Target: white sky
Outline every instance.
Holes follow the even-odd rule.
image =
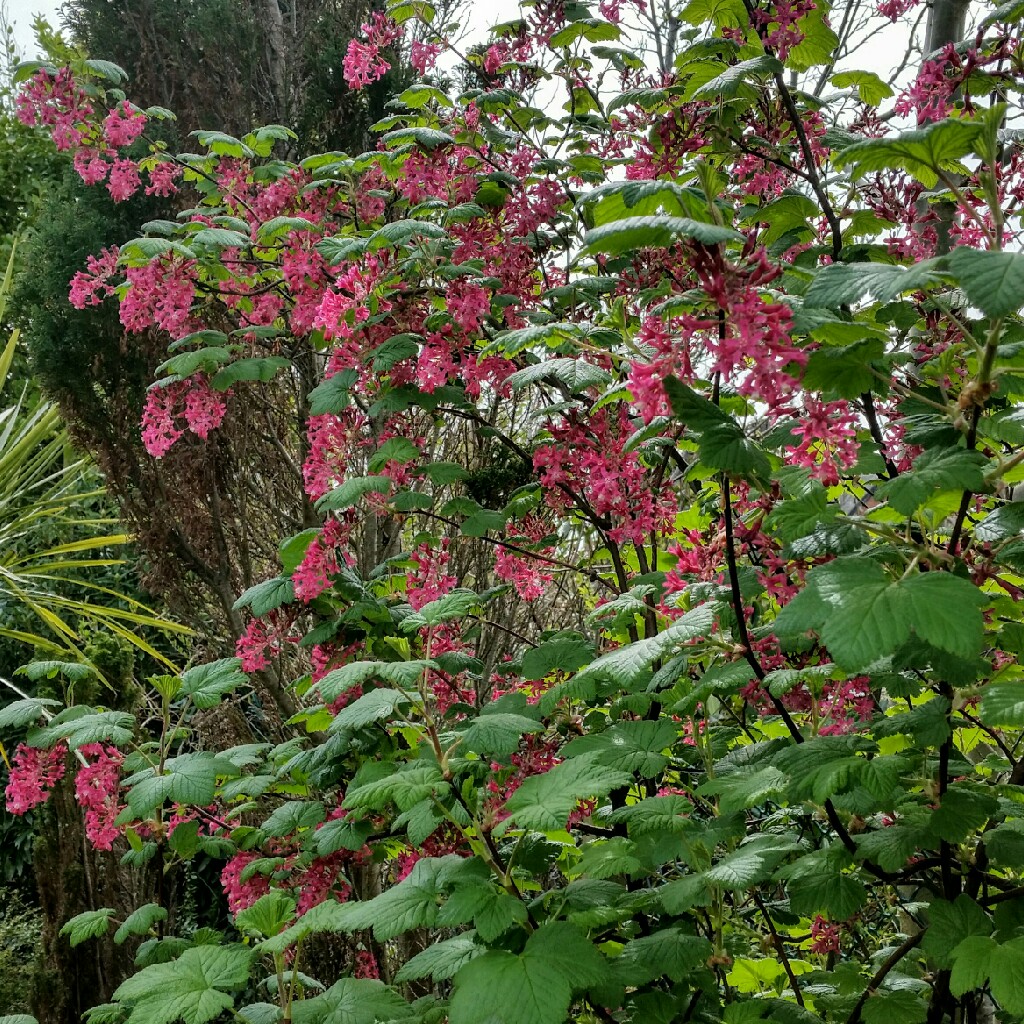
[[[57,26],[60,20],[58,10],[62,0],[6,0],[6,7],[8,18],[14,29],[16,42],[23,59],[30,59],[36,56],[35,48],[31,24],[35,14],[40,13],[49,20],[52,25]]]

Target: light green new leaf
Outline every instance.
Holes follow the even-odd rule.
[[[252,932],[264,937],[270,937],[279,934],[293,918],[296,907],[296,901],[282,890],[273,890],[261,896],[254,904],[236,914],[235,925],[241,932]]]

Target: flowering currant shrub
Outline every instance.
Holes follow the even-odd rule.
[[[281,572],[238,597],[249,624],[234,658],[155,680],[160,728],[143,732],[101,707],[52,710],[29,698],[3,711],[0,724],[30,726],[7,788],[13,810],[36,805],[68,766],[94,838],[138,862],[217,857],[236,934],[169,935],[159,897],[122,922],[100,907],[67,923],[71,943],[146,935],[135,973],[89,1021],[203,1024],[230,1012],[243,1021],[558,1024],[562,1021],[1012,1021],[1024,1017],[1024,680],[1021,676],[1024,503],[1013,500],[1024,474],[1024,257],[1020,251],[1024,150],[1014,130],[1024,78],[1016,6],[985,15],[965,41],[932,54],[900,94],[871,72],[830,71],[836,41],[825,0],[693,0],[682,9],[669,75],[647,70],[643,0],[537,0],[470,57],[418,28],[416,59],[426,76],[442,52],[474,64],[476,86],[454,97],[426,78],[397,98],[374,152],[274,160],[275,125],[238,139],[201,131],[197,154],[137,153],[157,112],[130,106],[110,65],[30,69],[19,111],[50,125],[84,177],[122,196],[139,189],[188,192],[190,209],[91,259],[70,284],[73,303],[119,302],[125,332],[164,330],[170,350],[140,425],[152,457],[161,458],[187,430],[206,438],[253,383],[315,364],[321,383],[296,399],[300,480],[318,524],[281,539]],[[287,657],[304,663],[287,741],[207,751],[196,742],[196,714],[247,701],[247,676]],[[379,78],[412,20],[430,25],[430,5],[410,1],[374,17],[344,61],[353,90]],[[347,937],[326,976],[309,973],[324,935]],[[912,5],[888,3],[880,13],[900,20]]]

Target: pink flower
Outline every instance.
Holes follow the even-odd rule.
[[[542,596],[553,577],[550,573],[541,572],[537,561],[528,557],[518,556],[510,552],[503,546],[499,546],[496,554],[494,571],[498,578],[512,583],[520,597],[527,601],[532,601]]]
[[[437,59],[444,49],[444,44],[428,43],[415,40],[411,45],[410,62],[419,74],[425,75],[436,66]]]
[[[86,262],[87,269],[76,273],[72,279],[69,292],[69,300],[76,309],[83,310],[88,305],[99,305],[103,299],[114,294],[114,288],[108,283],[117,271],[117,262],[120,254],[117,246],[103,249],[99,256],[88,256]]]
[[[68,750],[63,741],[50,751],[19,744],[15,753],[5,794],[7,810],[12,814],[21,815],[46,802],[52,789],[65,773],[65,760]]]
[[[180,191],[174,181],[181,176],[181,168],[169,161],[160,161],[149,172],[150,183],[145,190],[146,195],[170,196]]]
[[[115,747],[99,744],[92,744],[82,747],[80,751],[90,762],[79,769],[75,781],[76,800],[85,810],[85,826],[86,836],[97,850],[111,850],[115,841],[121,834],[116,819],[125,806],[118,801],[121,765],[124,757]]]
[[[142,420],[142,439],[147,451],[155,458],[162,458],[185,432],[175,424],[175,406],[183,390],[180,383],[159,387],[153,387],[148,390]]]
[[[369,45],[351,39],[343,63],[343,73],[346,84],[353,89],[360,89],[381,79],[392,66],[380,57],[379,48],[374,45]]]
[[[225,893],[230,911],[235,914],[251,906],[262,896],[270,892],[270,882],[266,875],[255,872],[243,882],[241,877],[245,869],[251,862],[260,858],[260,852],[243,851],[236,854],[228,860],[221,872],[221,883]]]
[[[110,169],[110,179],[107,186],[108,191],[116,202],[122,202],[131,197],[141,186],[137,163],[129,159],[117,159]]]
[[[126,103],[122,103],[108,114],[103,123],[103,133],[106,141],[111,147],[119,148],[131,145],[138,137],[144,129],[147,119],[143,112]]]
[[[77,150],[73,159],[73,164],[76,171],[86,185],[95,185],[105,180],[110,166],[99,150],[84,147]]]
[[[184,416],[190,430],[205,441],[211,430],[219,427],[226,412],[226,398],[231,392],[219,392],[212,389],[205,375],[198,375],[189,379],[189,387],[185,399]]]
[[[413,610],[418,611],[425,605],[443,596],[454,588],[457,582],[456,577],[445,573],[449,560],[449,539],[444,537],[439,548],[434,548],[425,543],[419,546],[412,556],[413,568],[409,570],[406,580],[407,590],[406,598]]]
[[[839,926],[829,922],[821,916],[817,915],[811,925],[811,935],[814,940],[811,946],[811,951],[818,954],[823,955],[830,953],[839,953],[841,946],[841,930]]]
[[[267,655],[275,657],[281,652],[280,638],[263,619],[253,618],[248,624],[245,630],[236,643],[236,655],[241,661],[241,669],[247,673],[257,672],[268,667],[270,663]]]
[[[917,6],[920,0],[881,0],[877,6],[877,13],[895,23],[899,18]]]
[[[372,952],[365,950],[360,950],[356,956],[356,962],[353,976],[357,978],[362,978],[379,979],[380,976],[377,961]]]

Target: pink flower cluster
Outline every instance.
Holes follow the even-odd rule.
[[[445,573],[450,559],[449,549],[450,543],[448,538],[443,538],[437,548],[423,542],[411,555],[412,567],[407,574],[406,583],[407,587],[406,598],[413,611],[418,611],[425,605],[445,595],[455,587],[457,580],[455,576]]]
[[[361,26],[366,42],[353,39],[349,44],[343,63],[343,75],[347,85],[353,89],[360,89],[381,79],[390,69],[390,63],[381,57],[381,51],[402,38],[403,30],[392,19],[376,11],[372,16],[370,23],[365,23]],[[421,50],[417,56],[423,55]]]
[[[162,458],[184,433],[186,428],[204,440],[208,438],[210,431],[220,426],[227,409],[226,400],[231,392],[218,392],[211,387],[205,375],[198,374],[185,380],[151,388],[148,392],[142,420],[142,438],[147,451],[155,458]],[[183,417],[185,426],[180,425],[179,417]]]
[[[547,586],[554,579],[550,573],[540,572],[538,561],[511,552],[504,545],[499,545],[496,553],[494,570],[497,577],[507,582],[511,582],[519,596],[526,601],[534,601],[543,595]]]
[[[121,833],[116,821],[124,806],[119,800],[120,770],[124,755],[112,745],[90,744],[79,749],[88,762],[79,769],[75,779],[76,799],[85,811],[85,829],[87,837],[97,850],[109,851]]]
[[[58,149],[64,151],[77,147],[87,138],[91,130],[87,125],[95,110],[83,89],[75,80],[70,68],[66,67],[54,73],[41,68],[23,85],[16,99],[16,116],[25,126],[43,125],[51,128],[53,140]]]
[[[65,773],[65,764],[68,751],[67,745],[62,742],[49,751],[21,744],[17,748],[10,769],[9,780],[5,790],[6,806],[10,814],[21,815],[46,802],[52,789]]]

